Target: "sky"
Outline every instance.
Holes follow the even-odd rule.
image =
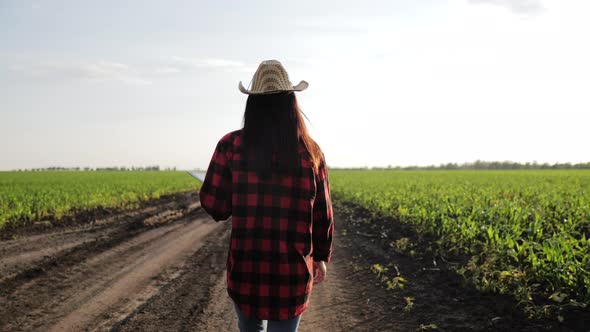
[[[354,167],[426,165],[481,160],[529,162],[590,162],[589,136],[590,102],[590,45],[587,41],[589,0],[539,0],[305,1],[139,1],[44,1],[0,0],[0,170],[58,166],[71,167],[140,166],[157,165],[182,169],[207,168],[217,141],[226,133],[240,128],[247,96],[238,91],[239,80],[247,86],[261,60],[277,59],[285,66],[294,85],[306,79],[310,88],[296,94],[313,138],[320,144],[330,167]]]

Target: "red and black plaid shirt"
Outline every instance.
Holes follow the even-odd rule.
[[[260,179],[255,172],[246,170],[241,148],[241,129],[226,135],[218,142],[200,191],[201,206],[217,221],[225,220],[231,216],[232,229],[227,261],[227,292],[245,315],[253,318],[279,320],[290,319],[301,314],[307,308],[313,284],[313,260],[330,262],[334,224],[327,169],[323,155],[318,174],[314,173],[311,157],[302,142],[299,148],[302,170],[302,176],[280,175],[274,174],[267,179]]]

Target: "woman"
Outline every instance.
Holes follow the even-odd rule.
[[[239,82],[239,90],[248,95],[242,129],[228,133],[217,144],[200,192],[201,205],[217,222],[231,217],[232,229],[226,267],[227,290],[237,312],[240,331],[289,331],[296,331],[302,314],[307,309],[313,285],[323,281],[326,274],[326,264],[331,260],[334,223],[326,163],[321,149],[308,134],[294,91],[302,91],[309,85],[303,80],[296,87],[290,83],[287,73],[279,61],[269,60],[261,63],[254,75],[250,91]]]

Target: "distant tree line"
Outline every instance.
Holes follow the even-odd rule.
[[[449,163],[437,165],[419,166],[415,165],[411,166],[400,166],[374,167],[345,168],[331,167],[331,169],[357,169],[361,170],[366,169],[374,169],[415,170],[494,170],[545,169],[590,169],[590,162],[573,164],[571,163],[553,163],[555,164],[531,162],[521,163],[509,161],[488,161],[476,160],[475,162],[455,163]]]
[[[119,167],[115,166],[107,167],[61,167],[58,166],[40,168],[22,169],[18,169],[14,171],[162,171],[176,171],[176,167],[172,167],[161,168],[157,166],[133,166],[129,167],[123,166]]]

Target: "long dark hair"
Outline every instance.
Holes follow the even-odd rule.
[[[322,157],[322,153],[319,147],[309,134],[306,126],[294,92],[282,92],[273,94],[249,95],[247,101],[243,121],[243,145],[249,169],[255,170],[259,174],[266,178],[272,171],[290,173],[295,172],[299,173],[301,165],[298,149],[300,142],[304,144],[311,157],[316,174]]]

